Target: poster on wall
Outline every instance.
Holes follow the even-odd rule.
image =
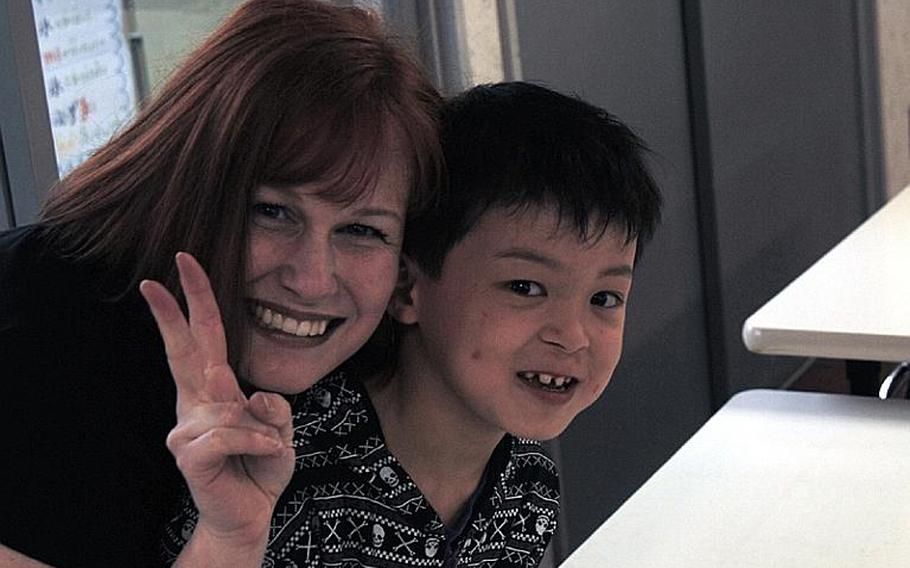
[[[137,106],[135,82],[129,48],[124,32],[122,0],[32,0],[50,120],[59,172],[61,178],[88,157],[134,116]]]

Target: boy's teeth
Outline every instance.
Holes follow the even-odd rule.
[[[526,380],[533,381],[544,386],[560,388],[571,384],[572,378],[567,376],[559,376],[542,373],[526,372],[520,372],[519,375]]]

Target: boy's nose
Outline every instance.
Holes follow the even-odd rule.
[[[574,353],[590,346],[590,339],[582,320],[574,310],[568,309],[552,310],[548,317],[548,321],[542,326],[538,336],[543,342],[558,348],[567,353]]]
[[[337,292],[338,284],[334,254],[330,243],[319,243],[309,239],[305,239],[296,246],[290,247],[279,271],[279,281],[282,286],[300,297],[301,301],[306,302],[331,296]]]

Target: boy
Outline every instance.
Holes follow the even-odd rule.
[[[399,286],[388,309],[396,324],[397,361],[383,374],[364,379],[363,369],[350,368],[324,380],[294,403],[297,471],[275,510],[266,564],[278,566],[537,566],[556,526],[559,486],[554,465],[535,441],[557,437],[579,412],[598,400],[621,355],[623,327],[634,262],[657,223],[661,198],[642,158],[645,151],[638,138],[609,114],[581,101],[523,82],[477,87],[447,103],[443,118],[443,141],[450,186],[434,211],[408,222]],[[172,525],[171,535],[179,534],[183,517]]]

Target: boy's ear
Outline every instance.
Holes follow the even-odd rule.
[[[402,324],[409,325],[417,323],[418,319],[418,288],[415,284],[420,273],[420,269],[412,259],[403,254],[400,259],[398,277],[395,288],[388,306],[387,311],[395,320]]]

